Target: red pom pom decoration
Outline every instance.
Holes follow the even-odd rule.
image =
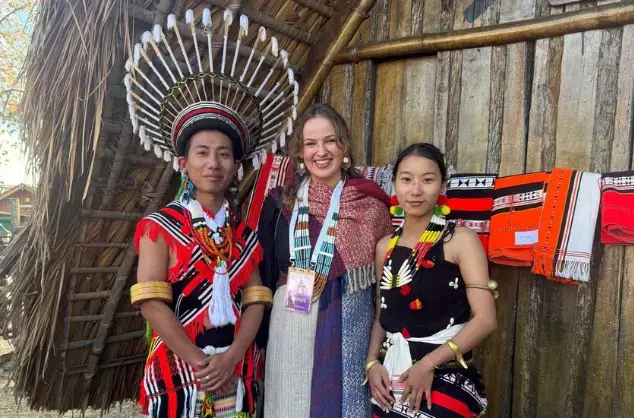
[[[408,296],[411,292],[411,288],[409,285],[405,285],[400,288],[400,294],[403,296]]]

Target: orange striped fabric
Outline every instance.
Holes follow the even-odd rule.
[[[492,214],[490,223],[489,258],[493,263],[512,266],[533,266],[533,249],[538,240],[538,232],[544,196],[548,182],[549,173],[541,172],[497,178],[495,182],[495,187]]]

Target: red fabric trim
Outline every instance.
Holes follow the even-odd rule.
[[[263,204],[267,194],[266,191],[272,167],[274,156],[273,154],[268,153],[265,164],[261,168],[255,184],[251,201],[249,213],[247,215],[246,224],[254,231],[256,231],[258,226]]]
[[[447,204],[452,211],[467,211],[471,212],[482,211],[491,212],[493,203],[493,198],[448,198]]]
[[[173,145],[175,145],[175,141],[178,137],[180,133],[182,127],[184,123],[192,117],[201,114],[217,114],[221,115],[226,118],[231,120],[238,128],[242,137],[243,147],[245,146],[244,142],[247,136],[244,127],[243,123],[235,117],[222,109],[212,105],[207,105],[207,106],[199,108],[194,109],[181,117],[176,126],[174,138],[172,138]]]
[[[390,198],[377,183],[372,180],[361,178],[354,178],[356,179],[351,179],[346,182],[346,185],[354,188],[368,196],[373,197],[380,201],[384,203],[387,208],[391,208],[391,202]]]
[[[448,409],[465,418],[472,418],[471,411],[467,405],[463,402],[438,391],[431,391],[431,399],[432,403],[440,406],[446,409]]]
[[[158,357],[159,359],[162,377],[166,387],[169,388],[173,387],[173,380],[170,371],[169,364],[167,360],[167,355],[165,354]],[[167,392],[168,400],[168,410],[167,412],[168,418],[177,418],[177,409],[178,405],[177,398],[177,394],[175,391]]]

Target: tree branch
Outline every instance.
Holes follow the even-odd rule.
[[[19,11],[26,9],[26,7],[25,6],[21,6],[14,9],[4,16],[0,18],[0,25],[8,18]]]

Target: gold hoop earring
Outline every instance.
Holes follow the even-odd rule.
[[[305,165],[302,160],[298,165],[296,171],[298,175],[302,176],[306,174],[306,170]]]

